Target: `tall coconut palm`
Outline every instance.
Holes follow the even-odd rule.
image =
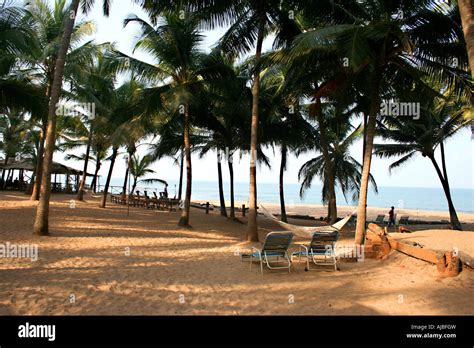
[[[464,114],[461,105],[450,98],[446,99],[442,98],[432,99],[428,102],[423,104],[419,120],[408,117],[387,117],[384,121],[386,125],[379,133],[383,138],[396,143],[375,144],[375,154],[380,157],[401,157],[389,166],[390,171],[401,166],[414,158],[417,153],[430,160],[434,167],[441,183],[447,200],[452,228],[458,230],[462,229],[452,200],[448,178],[446,160],[444,150],[444,143],[455,134],[469,124],[473,119],[472,115]],[[440,148],[441,160],[441,167],[435,157],[435,151]]]
[[[370,98],[371,104],[368,116],[363,165],[357,214],[358,215],[355,240],[356,244],[363,244],[365,240],[365,232],[367,195],[376,125],[376,118],[380,111],[381,100],[389,97],[393,85],[400,84],[407,86],[418,82],[425,76],[430,75],[449,88],[454,88],[458,93],[464,89],[465,73],[461,69],[466,63],[465,51],[460,50],[461,45],[459,38],[462,34],[453,19],[453,11],[445,13],[439,11],[433,1],[394,2],[382,0],[366,2],[350,1],[344,7],[346,22],[309,31],[300,35],[295,41],[294,55],[306,54],[312,50],[318,50],[322,47],[334,47],[340,59],[347,61],[349,70],[360,76],[359,83],[365,80],[362,85],[371,87],[365,92]],[[451,67],[451,61],[456,57],[460,63],[459,68]],[[434,42],[443,42],[442,47],[431,44]]]
[[[36,78],[43,88],[46,97],[49,98],[51,94],[51,89],[58,45],[61,39],[61,30],[70,14],[65,0],[55,0],[53,7],[47,2],[43,0],[36,0],[28,3],[26,7],[27,11],[23,19],[23,25],[32,28],[35,43],[27,53],[21,57],[22,63],[29,68],[29,74]],[[89,21],[82,21],[75,24],[71,36],[71,48],[68,53],[66,65],[66,75],[77,68],[77,64],[82,64],[87,57],[96,46],[90,42],[84,42],[85,38],[94,32],[94,24]],[[44,145],[47,121],[47,114],[41,118],[41,138],[35,174],[36,178],[31,197],[32,200],[38,200],[40,192]],[[32,117],[38,117],[36,114]]]
[[[59,46],[55,66],[48,110],[48,124],[45,139],[45,147],[43,163],[43,169],[41,190],[41,194],[36,214],[34,226],[34,234],[41,235],[49,235],[49,207],[51,188],[51,176],[52,164],[55,142],[56,114],[56,106],[59,102],[62,86],[63,75],[66,57],[70,42],[75,20],[78,14],[79,4],[79,0],[72,0],[69,12],[70,15],[64,25],[61,42]],[[104,13],[108,16],[109,8],[109,0],[104,0],[103,5]],[[93,3],[91,0],[83,1],[83,8],[87,11]]]
[[[161,83],[158,87],[151,87],[143,90],[142,101],[147,106],[143,108],[145,114],[158,116],[179,114],[183,123],[183,139],[186,162],[186,189],[183,212],[178,223],[181,226],[189,226],[189,217],[192,186],[191,147],[190,137],[191,119],[195,120],[199,115],[198,110],[202,110],[199,98],[208,79],[218,77],[219,67],[214,66],[206,61],[206,55],[198,49],[202,39],[197,29],[198,23],[197,19],[192,16],[180,18],[179,14],[167,14],[164,19],[164,24],[156,27],[137,17],[129,17],[124,24],[137,23],[141,26],[141,36],[135,47],[136,50],[146,50],[155,60],[157,64],[150,64],[122,54],[122,64],[133,71],[137,77],[157,85]]]
[[[213,28],[217,26],[231,25],[221,40],[220,45],[224,51],[236,54],[244,54],[255,48],[255,65],[253,69],[252,90],[251,130],[250,143],[250,176],[249,199],[249,210],[247,234],[247,241],[258,241],[257,214],[257,189],[256,172],[258,145],[258,127],[260,84],[260,70],[259,65],[265,36],[271,32],[276,32],[275,44],[280,45],[292,38],[294,34],[298,32],[294,22],[289,13],[288,1],[272,0],[241,0],[232,2],[200,0],[180,0],[171,2],[178,8],[183,8],[190,13],[197,13],[207,28]],[[154,17],[166,11],[171,1],[156,1],[144,4]]]
[[[333,184],[341,190],[347,203],[350,199],[355,202],[358,197],[362,166],[358,161],[349,154],[350,146],[361,137],[363,131],[360,126],[354,129],[348,122],[344,123],[332,115],[328,115],[334,111],[326,111],[325,123],[322,126],[326,128],[326,134],[328,135],[330,160],[334,163],[335,172],[333,180],[329,180],[325,167],[325,158],[321,155],[313,158],[303,164],[299,171],[298,176],[301,183],[300,196],[303,197],[307,190],[311,187],[313,180],[317,177],[321,180],[322,184],[322,192],[321,192],[323,203],[328,203],[329,199],[329,185]],[[321,143],[319,137],[319,132],[316,131],[313,139],[309,147],[321,152]],[[371,174],[370,181],[376,193],[377,191],[377,186],[374,179]]]
[[[110,100],[112,108],[109,114],[108,120],[108,124],[112,126],[108,135],[112,148],[112,153],[110,157],[110,164],[100,207],[105,209],[110,184],[116,159],[119,153],[119,148],[129,142],[133,134],[139,133],[142,129],[141,125],[137,125],[133,120],[136,113],[134,106],[138,97],[141,85],[132,78],[114,90],[113,96]]]
[[[261,99],[261,131],[259,135],[261,143],[267,146],[279,146],[281,151],[281,156],[279,176],[279,187],[281,216],[281,220],[285,222],[287,221],[284,193],[284,174],[286,170],[288,162],[288,156],[290,152],[300,153],[302,148],[306,148],[308,143],[313,135],[313,129],[309,123],[303,117],[304,110],[300,107],[299,102],[301,98],[297,91],[289,89],[288,72],[287,68],[277,64],[268,69],[262,74]]]

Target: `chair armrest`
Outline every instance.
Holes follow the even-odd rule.
[[[255,247],[251,247],[251,250],[252,254],[254,250],[255,251],[260,255],[261,255],[261,250]]]
[[[308,247],[302,244],[300,244],[299,249],[301,253],[301,251],[303,247],[308,254],[309,250]]]

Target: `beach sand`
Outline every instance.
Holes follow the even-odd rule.
[[[36,262],[23,258],[0,258],[0,315],[235,315],[444,315],[474,314],[474,271],[466,267],[456,278],[439,278],[435,266],[394,251],[384,260],[366,260],[356,263],[338,263],[340,270],[336,272],[323,269],[305,272],[303,264],[295,262],[290,275],[285,271],[265,271],[262,276],[256,263],[249,270],[249,263],[240,261],[239,253],[247,251],[251,244],[245,242],[246,225],[219,216],[215,210],[207,216],[203,210],[191,209],[192,230],[177,227],[179,212],[165,212],[151,211],[141,208],[131,208],[127,218],[127,208],[109,203],[107,210],[98,208],[99,199],[87,196],[87,202],[70,205],[71,195],[53,195],[50,214],[50,237],[32,236],[32,230],[36,204],[23,194],[0,192],[0,243],[37,244],[40,256]],[[407,238],[437,250],[450,250],[454,245],[474,258],[474,232],[444,230],[441,225],[409,234],[392,234],[401,238]],[[260,237],[273,230],[282,230],[273,222],[259,215]],[[313,207],[288,207],[288,213],[323,215]],[[351,244],[354,236],[353,226],[343,231],[340,243]],[[447,218],[447,214],[419,211],[424,216],[439,220]],[[304,225],[320,224],[319,221],[291,220],[291,222]],[[473,214],[459,214],[463,222],[474,222]],[[464,229],[474,231],[474,225],[468,224]],[[340,215],[344,215],[344,208],[340,207]],[[378,212],[370,208],[370,214]]]

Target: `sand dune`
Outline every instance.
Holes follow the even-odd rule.
[[[401,315],[454,315],[474,313],[474,272],[466,268],[457,278],[438,278],[436,266],[393,252],[383,261],[367,260],[357,263],[339,263],[340,272],[320,270],[305,272],[304,265],[296,264],[290,274],[283,271],[266,271],[262,277],[256,264],[249,270],[249,264],[240,260],[238,253],[246,250],[251,245],[245,242],[245,225],[222,218],[214,212],[206,216],[202,210],[193,209],[191,217],[192,229],[180,229],[176,224],[180,212],[159,212],[131,207],[129,218],[124,206],[111,205],[105,210],[98,208],[98,199],[90,199],[71,208],[69,201],[73,196],[54,195],[51,207],[50,237],[36,237],[31,234],[36,203],[30,202],[27,196],[19,194],[0,193],[0,243],[37,244],[39,248],[39,258],[36,262],[19,258],[0,258],[0,315],[72,315],[76,314],[185,315],[279,314],[288,315],[394,314]],[[449,250],[454,244],[466,252],[473,254],[474,233],[439,230],[424,231],[401,236],[414,239],[430,247]],[[269,220],[259,217],[261,237],[279,227]],[[341,243],[351,243],[354,232],[349,229],[342,234]],[[294,220],[302,224],[319,223]]]

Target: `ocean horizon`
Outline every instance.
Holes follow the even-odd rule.
[[[374,207],[387,207],[394,206],[399,209],[413,209],[437,211],[448,211],[447,201],[442,188],[389,187],[378,186],[378,194],[369,186],[367,205]],[[322,205],[321,192],[321,186],[316,184],[307,191],[302,199],[299,194],[300,184],[284,183],[285,205],[300,204],[313,204]],[[193,181],[192,192],[192,200],[219,201],[218,183],[209,181]],[[460,188],[451,188],[451,194],[457,212],[474,213],[474,189]],[[257,187],[258,201],[268,203],[280,204],[279,183],[258,183]],[[249,184],[245,182],[235,182],[234,187],[234,197],[236,202],[248,202],[248,194]],[[341,191],[337,188],[336,193],[337,204],[341,206],[353,206],[357,203],[353,201],[351,196],[345,199]],[[163,190],[163,185],[159,184],[146,185],[138,184],[139,189],[159,192]],[[178,186],[178,181],[169,181],[168,191],[170,197],[177,196]],[[226,204],[230,204],[230,186],[228,182],[224,182],[224,192]],[[111,185],[120,188],[123,184],[123,178],[112,178]],[[183,183],[183,195],[186,187]],[[100,184],[104,184],[103,179]]]

